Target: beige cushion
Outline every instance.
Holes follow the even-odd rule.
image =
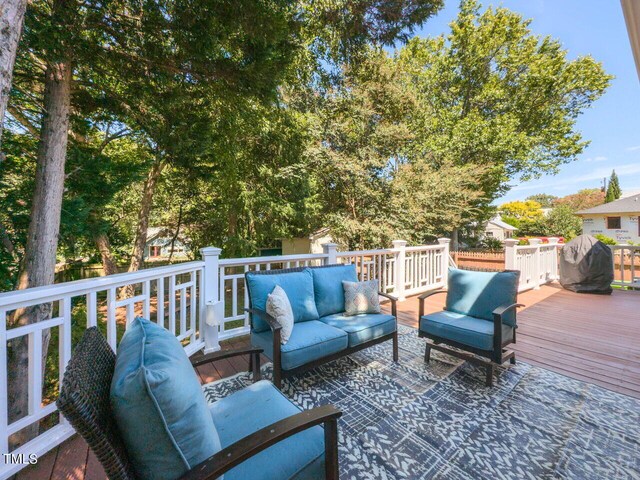
[[[345,315],[354,315],[370,313],[380,313],[381,309],[378,295],[379,289],[379,284],[378,280],[369,280],[371,281],[357,282],[342,281],[343,285],[345,297]]]
[[[294,324],[294,317],[292,307],[285,291],[278,285],[276,285],[271,294],[268,295],[266,306],[266,312],[270,315],[282,326],[281,333],[281,344],[286,344],[290,337]]]

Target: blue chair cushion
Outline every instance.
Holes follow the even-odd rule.
[[[493,338],[494,326],[493,322],[449,311],[444,311],[426,315],[421,317],[419,327],[421,331],[432,335],[457,342],[464,345],[487,351],[493,351]],[[503,324],[502,327],[502,341],[513,340],[513,327]]]
[[[321,317],[345,311],[345,299],[342,281],[358,282],[355,264],[347,265],[332,265],[324,267],[319,267],[312,269],[316,305],[319,317]]]
[[[252,307],[266,312],[267,297],[277,284],[286,292],[294,315],[294,322],[302,322],[319,318],[315,303],[313,277],[311,270],[307,268],[302,271],[274,274],[256,274],[248,271],[245,276]],[[255,316],[252,319],[254,331],[259,332],[269,330],[268,324]]]
[[[285,396],[268,381],[259,381],[210,405],[210,415],[220,436],[221,443],[224,448],[273,423],[299,413],[300,409],[289,401]],[[324,478],[323,462],[324,454],[324,432],[323,427],[317,426],[296,434],[274,445],[243,462],[226,473],[225,480],[277,480],[288,479],[298,476],[305,479]]]
[[[448,291],[446,301],[446,310],[482,319],[493,321],[493,311],[500,306],[516,303],[519,278],[519,272],[515,271],[495,272],[487,272],[469,271],[451,268],[448,274]],[[503,323],[515,327],[515,311],[509,311],[503,318]]]
[[[119,344],[110,394],[111,403],[116,421],[136,473],[139,478],[151,478],[163,480],[174,480],[221,449],[219,437],[209,413],[208,406],[195,372],[180,342],[167,330],[147,320],[136,318],[130,325]]]
[[[281,346],[281,365],[284,370],[289,370],[346,349],[348,345],[348,337],[346,332],[315,320],[295,324],[288,342]],[[273,359],[273,340],[272,331],[266,332],[251,332],[251,338],[252,344],[263,349],[266,356]]]
[[[394,332],[396,329],[396,320],[394,316],[386,314],[363,314],[352,316],[347,316],[343,313],[339,313],[319,318],[321,322],[344,331],[348,334],[349,347],[355,346]]]

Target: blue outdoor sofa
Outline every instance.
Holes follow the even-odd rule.
[[[358,282],[355,265],[328,265],[316,267],[304,267],[276,270],[245,272],[250,304],[246,310],[250,313],[252,345],[264,350],[264,354],[273,361],[273,383],[280,389],[281,379],[313,368],[321,364],[381,342],[393,340],[393,360],[398,361],[396,298],[383,292],[378,294],[391,300],[391,314],[382,313],[345,316],[343,281]],[[267,297],[278,284],[286,293],[294,313],[294,327],[288,342],[281,346],[280,326],[276,320],[266,313]]]

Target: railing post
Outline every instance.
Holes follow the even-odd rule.
[[[322,245],[324,255],[328,255],[324,260],[326,265],[337,264],[337,249],[338,245],[334,243],[326,243]]]
[[[203,275],[200,295],[204,295],[204,307],[205,311],[201,313],[201,320],[200,324],[204,338],[205,345],[204,352],[206,354],[220,350],[219,339],[219,325],[221,325],[224,315],[223,308],[223,304],[219,297],[219,257],[222,250],[215,247],[205,247],[200,250],[204,263]]]
[[[447,286],[447,279],[448,275],[447,274],[449,265],[450,255],[450,247],[451,239],[447,238],[438,238],[438,243],[443,246],[442,257],[442,266],[441,264],[442,272],[442,278],[441,280],[443,288]]]
[[[529,245],[537,247],[534,256],[534,260],[533,264],[534,272],[532,272],[532,275],[535,280],[535,284],[534,289],[538,289],[543,282],[541,278],[542,264],[542,257],[540,249],[541,243],[542,245],[542,240],[538,238],[529,238]]]
[[[406,283],[405,272],[406,250],[407,241],[401,240],[392,241],[395,259],[395,270],[394,275],[395,279],[394,284],[394,294],[400,302],[405,300],[405,287]]]
[[[505,269],[510,270],[518,270],[517,265],[517,251],[516,247],[520,241],[516,239],[505,239],[504,243],[505,247]]]

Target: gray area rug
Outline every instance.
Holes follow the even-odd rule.
[[[302,409],[332,403],[344,411],[339,425],[340,441],[340,470],[342,479],[605,479],[640,479],[640,401],[611,391],[520,362],[512,367],[499,370],[499,378],[493,388],[484,387],[484,371],[450,356],[432,350],[431,364],[423,363],[424,340],[417,337],[416,329],[400,326],[400,364],[392,363],[391,342],[378,345],[283,382],[283,392]],[[250,384],[250,374],[242,374],[204,386],[206,397],[212,402]],[[271,365],[264,365],[265,378],[271,378]]]

